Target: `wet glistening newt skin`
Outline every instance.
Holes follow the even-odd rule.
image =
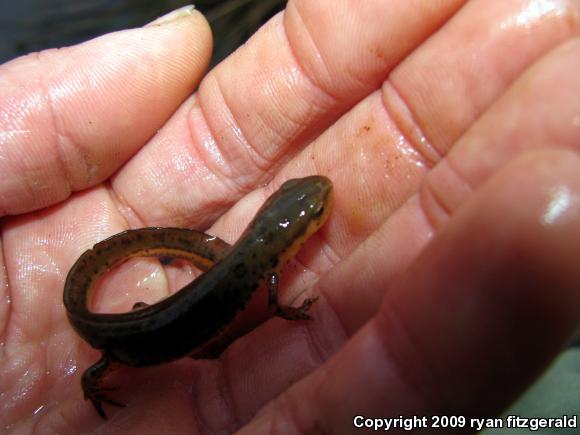
[[[80,256],[69,272],[65,283],[63,300],[70,323],[80,336],[92,346],[102,352],[102,358],[83,373],[81,383],[86,399],[90,400],[101,417],[106,418],[102,402],[117,406],[124,404],[107,397],[106,392],[112,390],[103,385],[103,376],[123,364],[129,366],[149,366],[171,361],[189,355],[202,358],[204,346],[219,334],[247,304],[253,294],[265,282],[269,290],[269,307],[271,314],[290,320],[309,319],[307,312],[315,299],[308,299],[299,307],[282,306],[277,303],[278,271],[298,250],[307,239],[325,223],[332,203],[332,182],[321,175],[286,181],[264,204],[236,243],[231,246],[217,237],[193,230],[174,228],[147,228],[125,231],[100,242]],[[152,305],[136,303],[132,312],[118,314],[94,313],[88,307],[92,291],[99,278],[113,267],[132,257],[142,257],[153,256],[163,259],[181,258],[190,261],[205,273],[174,294]]]

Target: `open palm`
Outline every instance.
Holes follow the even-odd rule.
[[[371,417],[444,414],[490,417],[505,408],[543,369],[568,340],[579,320],[580,190],[580,98],[580,42],[575,18],[580,8],[578,1],[487,1],[343,2],[294,0],[230,58],[203,77],[211,49],[209,29],[200,15],[185,9],[164,22],[105,36],[76,47],[30,55],[0,67],[0,212],[2,216],[0,428],[65,434],[95,429],[124,433],[351,432],[355,415]],[[122,387],[113,396],[128,404],[124,409],[108,408],[109,420],[102,421],[82,395],[78,377],[100,355],[77,336],[68,323],[62,303],[63,282],[70,267],[82,252],[112,233],[144,226],[177,226],[201,229],[233,243],[265,198],[286,179],[320,173],[334,180],[335,204],[327,225],[308,243],[281,277],[281,300],[288,302],[319,295],[310,323],[271,319],[235,342],[217,360],[185,360],[146,369],[124,369],[111,376],[111,383]],[[109,279],[97,296],[94,309],[124,311],[137,301],[153,302],[192,277],[187,271],[166,269],[154,262],[133,263]],[[247,317],[257,321],[264,298]]]

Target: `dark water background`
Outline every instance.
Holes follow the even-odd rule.
[[[76,1],[56,0],[0,0],[0,64],[23,54],[48,48],[56,48],[75,44],[112,31],[141,26],[174,9],[191,3],[191,1],[175,0],[140,1],[136,0],[80,0]],[[200,0],[195,3],[196,8],[204,13],[210,22],[214,36],[214,65],[251,36],[262,24],[284,7],[285,0]]]

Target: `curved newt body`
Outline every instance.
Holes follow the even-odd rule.
[[[207,343],[232,321],[245,306],[253,294],[264,282],[268,282],[270,308],[273,314],[292,320],[309,318],[306,312],[314,300],[306,300],[301,307],[295,308],[277,305],[277,272],[296,252],[308,237],[314,233],[326,220],[332,201],[332,183],[325,177],[314,176],[287,181],[268,199],[233,247],[216,237],[192,230],[172,228],[149,228],[125,231],[100,242],[80,256],[69,272],[64,289],[64,302],[70,322],[79,335],[90,344],[103,352],[103,358],[83,374],[82,381],[85,397],[92,401],[100,415],[105,418],[102,402],[123,406],[102,394],[108,389],[101,387],[102,377],[118,363],[132,366],[154,365],[183,357]],[[190,261],[205,272],[195,280],[167,298],[149,306],[120,314],[93,313],[88,308],[88,302],[97,279],[117,264],[136,256],[149,256],[182,258]]]

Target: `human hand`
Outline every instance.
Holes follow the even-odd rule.
[[[104,424],[107,432],[232,432],[351,432],[353,416],[445,415],[491,416],[503,409],[530,383],[562,347],[578,323],[579,308],[577,256],[580,250],[578,128],[578,45],[574,25],[577,2],[511,1],[366,3],[354,7],[335,2],[293,2],[237,52],[205,77],[198,92],[169,116],[194,87],[208,59],[208,30],[196,16],[161,26],[115,34],[65,51],[17,60],[2,67],[2,177],[0,210],[5,214],[2,237],[6,302],[3,307],[2,413],[4,425],[74,432]],[[127,369],[116,376],[123,389],[114,395],[129,405],[121,411],[110,409],[110,421],[102,422],[82,397],[78,377],[98,356],[70,328],[61,303],[63,280],[76,257],[97,241],[129,227],[158,225],[202,228],[232,242],[264,199],[285,179],[314,173],[328,175],[335,184],[335,206],[329,221],[281,278],[283,300],[318,295],[311,322],[296,323],[273,319],[237,341],[217,361],[182,361],[149,369]],[[106,290],[98,293],[97,306],[117,309],[129,300],[150,300],[167,294],[168,282],[153,263],[139,264],[115,282],[148,276],[147,290],[132,287],[128,299]]]

